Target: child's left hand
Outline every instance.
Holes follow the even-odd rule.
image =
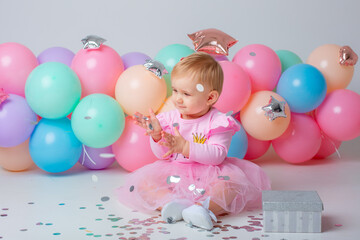
[[[189,142],[182,137],[177,127],[174,128],[175,135],[170,134],[164,131],[162,131],[162,139],[165,140],[158,143],[169,148],[168,152],[163,155],[163,159],[169,156],[174,153],[180,153],[187,157],[189,156]]]

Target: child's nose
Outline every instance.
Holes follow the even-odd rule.
[[[182,103],[182,99],[180,95],[178,94],[176,97],[176,102],[178,103]]]

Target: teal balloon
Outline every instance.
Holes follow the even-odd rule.
[[[287,69],[292,66],[298,64],[303,63],[300,57],[294,53],[290,51],[286,50],[279,50],[275,51],[281,61],[282,73]]]
[[[62,172],[72,168],[77,162],[81,154],[82,148],[82,144],[75,136],[71,128],[71,121],[67,118],[57,119],[55,120],[43,118],[38,123],[29,141],[29,151],[32,159],[37,166],[45,171],[53,173]]]
[[[167,85],[167,97],[171,96],[172,94],[171,79],[171,73],[175,65],[179,62],[181,58],[188,56],[194,53],[195,51],[189,47],[185,45],[181,44],[172,44],[163,48],[159,51],[155,57],[155,60],[160,61],[165,67],[168,73],[164,75],[164,78]]]
[[[73,70],[65,64],[57,62],[48,62],[40,65],[33,70],[28,77],[25,86],[25,96],[28,103],[34,112],[44,118],[53,119],[59,119],[65,117],[71,113],[79,102],[81,95],[81,84],[79,78]]]
[[[94,148],[103,148],[113,144],[122,134],[125,124],[125,115],[119,103],[113,98],[104,94],[91,94],[82,99],[72,114],[71,121],[72,128],[77,138],[85,145]]]

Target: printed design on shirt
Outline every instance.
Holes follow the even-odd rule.
[[[207,139],[204,134],[200,133],[201,134],[195,133],[196,134],[192,133],[193,137],[193,142],[196,143],[203,144],[205,143]]]

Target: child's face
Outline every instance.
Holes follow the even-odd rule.
[[[212,92],[208,85],[200,84],[190,76],[183,75],[185,76],[173,77],[172,80],[172,86],[173,90],[172,95],[172,100],[175,106],[179,111],[184,119],[192,119],[200,117],[208,112],[210,108],[213,103],[211,100],[211,92]],[[210,101],[208,100],[210,96]]]

